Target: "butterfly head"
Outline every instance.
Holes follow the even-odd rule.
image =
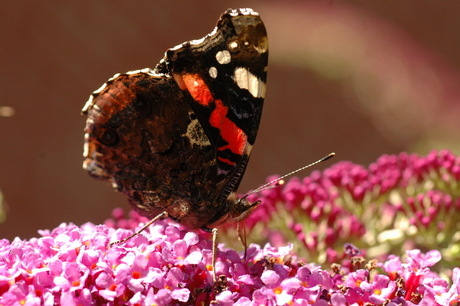
[[[246,196],[241,198],[240,199],[235,192],[231,192],[227,199],[227,203],[228,211],[217,220],[206,226],[206,228],[213,228],[220,225],[228,223],[237,222],[241,222],[245,220],[254,210],[262,201],[257,201],[252,203],[248,200]]]
[[[257,201],[252,203],[246,198],[248,197],[245,197],[238,199],[234,203],[231,209],[230,214],[233,220],[237,222],[240,222],[245,220],[254,210],[261,202],[260,200]],[[230,194],[233,195],[236,197],[236,194]]]

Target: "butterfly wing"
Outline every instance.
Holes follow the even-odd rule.
[[[164,59],[156,69],[167,69],[184,92],[191,96],[190,103],[212,145],[215,150],[217,165],[216,181],[218,186],[214,200],[218,202],[226,198],[230,192],[236,190],[244,173],[257,133],[261,116],[266,86],[268,55],[268,40],[264,25],[258,14],[250,9],[242,9],[234,10],[228,9],[220,18],[214,31],[200,40],[190,41],[171,49],[166,52]]]
[[[221,17],[214,31],[202,39],[185,43],[169,50],[154,70],[147,69],[116,75],[92,95],[83,109],[83,113],[88,115],[85,131],[84,167],[92,176],[111,182],[114,187],[127,195],[130,203],[140,214],[152,218],[164,212],[190,229],[203,228],[229,213],[232,205],[226,198],[236,189],[242,177],[257,134],[265,92],[266,72],[268,49],[265,29],[258,14],[249,9],[227,10]]]
[[[145,216],[152,218],[165,211],[173,218],[189,228],[201,228],[212,216],[213,212],[206,213],[204,203],[208,203],[209,191],[215,189],[215,179],[216,166],[213,149],[201,126],[178,86],[170,77],[145,70],[116,75],[100,89],[94,93],[83,109],[83,113],[88,115],[85,130],[84,168],[94,177],[108,181],[119,191],[127,195],[130,203],[136,211]]]

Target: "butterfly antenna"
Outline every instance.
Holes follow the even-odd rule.
[[[307,165],[297,169],[284,175],[265,184],[252,191],[244,196],[243,198],[245,198],[252,194],[257,193],[263,190],[271,189],[283,184],[282,182],[284,178],[288,177],[296,173],[306,169],[310,167],[325,161],[336,155],[333,151],[332,153],[331,153],[316,161]],[[278,183],[280,184],[275,184]]]

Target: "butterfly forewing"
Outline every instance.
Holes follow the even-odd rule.
[[[265,93],[268,56],[268,41],[265,28],[258,14],[250,10],[229,10],[221,16],[214,31],[202,39],[188,42],[167,51],[164,60],[169,70],[181,88],[191,96],[191,105],[216,151],[218,170],[217,177],[218,187],[223,188],[224,192],[218,189],[217,199],[226,198],[229,192],[236,189],[243,174],[256,137],[260,121]]]

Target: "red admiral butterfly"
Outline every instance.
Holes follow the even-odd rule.
[[[207,231],[229,220],[242,221],[260,202],[251,203],[245,198],[239,198],[235,192],[243,176],[258,130],[265,95],[268,54],[268,41],[266,31],[259,14],[248,8],[229,10],[222,14],[214,30],[201,39],[189,41],[167,50],[164,57],[153,70],[148,68],[116,75],[92,94],[82,111],[88,117],[85,128],[84,167],[93,177],[111,182],[114,187],[128,196],[129,202],[135,210],[153,221],[166,216],[191,229],[202,229]]]

